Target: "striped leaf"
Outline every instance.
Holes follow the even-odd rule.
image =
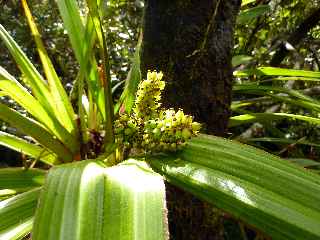
[[[35,97],[38,99],[48,112],[54,113],[54,107],[50,101],[52,98],[52,96],[45,81],[43,79],[40,74],[21,49],[18,45],[4,28],[0,23],[0,39],[2,39],[7,48],[10,52],[17,64],[22,73],[24,74],[24,78],[23,78],[30,87]]]
[[[314,124],[319,125],[320,123],[320,119],[316,118],[299,115],[283,113],[253,113],[251,114],[245,114],[231,117],[229,120],[229,127],[233,127],[245,124],[257,122],[266,122],[276,120],[281,120],[285,119],[294,120],[300,120],[306,122],[310,124]]]
[[[40,189],[38,188],[18,195],[0,202],[0,239],[7,240],[23,239],[32,229],[33,218],[37,205],[38,198],[40,193]]]
[[[21,168],[2,168],[4,169],[0,169],[0,192],[4,192],[6,190],[10,191],[12,195],[13,194],[20,192],[26,191],[33,188],[39,187],[43,184],[46,171],[37,169],[28,169],[28,170]]]
[[[70,132],[76,133],[77,128],[76,124],[74,120],[75,118],[75,114],[72,107],[71,103],[68,98],[68,96],[55,70],[41,39],[41,37],[28,6],[26,0],[22,0],[22,5],[32,34],[35,40],[42,65],[47,79],[49,88],[52,95],[52,101],[55,106],[54,110],[58,118],[66,129]]]
[[[46,127],[47,131],[48,130],[56,136],[63,141],[67,139],[74,138],[61,124],[54,115],[50,114],[43,108],[42,104],[29,93],[26,88],[25,88],[12,76],[4,69],[0,67],[0,89],[4,92],[21,106]],[[73,139],[73,144],[74,144],[73,148],[76,149],[78,148],[77,144]]]
[[[66,239],[73,240],[101,239],[124,240],[139,239],[158,240],[167,239],[167,228],[165,210],[165,196],[164,183],[162,178],[147,168],[145,164],[133,160],[118,166],[105,169],[98,161],[83,161],[54,167],[50,170],[40,198],[40,203],[36,214],[34,227],[32,236],[34,240],[40,239],[52,240]]]
[[[7,147],[18,152],[34,158],[34,159],[38,159],[43,162],[47,164],[52,165],[59,164],[60,162],[56,154],[53,153],[44,148],[33,143],[31,143],[23,139],[17,137],[13,135],[3,132],[0,131],[0,145]]]
[[[217,137],[203,135],[192,140],[185,148],[175,156],[150,156],[148,159],[153,169],[162,174],[172,183],[217,206],[248,223],[260,229],[275,239],[297,239],[312,240],[320,238],[320,177],[261,150],[235,142]]]
[[[316,78],[320,79],[320,72],[310,71],[301,70],[289,69],[273,67],[260,67],[256,69],[243,70],[234,72],[234,76],[239,77],[247,77],[252,75],[265,76],[286,76],[299,77]]]
[[[73,157],[71,151],[42,126],[37,122],[31,119],[24,116],[16,111],[11,109],[5,105],[0,103],[0,119],[8,123],[12,126],[16,128],[25,134],[30,136],[40,143],[43,146],[49,149],[62,159],[65,161],[72,161]],[[69,143],[69,139],[65,139],[67,143],[71,146],[73,140],[71,137]]]

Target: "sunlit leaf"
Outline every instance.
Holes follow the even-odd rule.
[[[10,134],[0,131],[0,145],[7,147],[18,152],[42,161],[47,164],[52,165],[60,163],[56,154],[53,153],[44,148],[33,143],[27,142],[26,140],[22,139]]]
[[[182,151],[171,157],[161,156],[153,156],[147,157],[153,169],[162,174],[173,184],[186,190],[198,197],[209,202],[263,231],[275,239],[306,239],[310,240],[320,238],[319,220],[320,216],[320,176],[311,173],[293,164],[258,149],[225,139],[211,136],[202,135],[193,139]]]
[[[77,128],[76,124],[74,120],[75,118],[75,114],[66,92],[55,70],[46,50],[43,43],[39,32],[32,16],[26,0],[22,0],[22,5],[25,12],[26,17],[33,36],[35,40],[42,65],[47,79],[49,88],[52,95],[52,101],[55,105],[55,112],[58,118],[68,131],[73,133],[77,132]]]
[[[107,169],[96,161],[85,161],[61,165],[50,170],[42,193],[36,215],[33,233],[33,239],[45,239],[49,240],[70,239],[84,240],[91,239],[129,240],[134,239],[145,240],[155,240],[168,239],[166,220],[164,183],[162,177],[156,174],[143,163],[133,160]]]
[[[41,103],[45,109],[49,112],[54,113],[54,108],[50,102],[52,96],[49,90],[47,85],[39,73],[34,66],[29,60],[18,45],[12,38],[9,34],[3,27],[0,23],[0,38],[1,38],[13,57],[22,73],[24,74],[24,78],[23,78],[26,82],[31,88],[34,95]]]
[[[260,67],[256,69],[243,70],[234,72],[234,76],[239,77],[245,77],[253,75],[264,76],[286,76],[299,77],[316,78],[320,78],[320,72],[310,71],[300,70],[290,69],[271,67]]]
[[[11,190],[11,191],[16,193],[28,190],[33,188],[40,187],[44,182],[44,178],[46,173],[44,170],[34,169],[28,169],[28,170],[21,168],[2,168],[4,169],[0,169],[0,192],[4,191],[5,190]]]
[[[37,188],[37,189],[26,192],[5,200],[0,202],[0,239],[6,240],[10,240],[21,239],[27,235],[32,229],[33,217],[37,206],[38,198],[41,189]]]
[[[286,119],[291,120],[299,120],[304,121],[310,124],[314,124],[319,125],[320,123],[320,119],[316,118],[299,115],[283,113],[253,113],[251,114],[245,114],[231,117],[229,120],[229,127],[233,127],[238,126],[244,124],[256,122],[264,122],[280,120]]]
[[[252,59],[252,57],[251,56],[243,55],[235,55],[237,56],[233,56],[232,61],[232,65],[233,67],[243,64],[245,64],[251,61]]]
[[[70,161],[73,159],[73,155],[67,147],[65,146],[50,133],[38,123],[31,119],[24,116],[16,111],[11,109],[4,104],[0,103],[0,119],[8,123],[12,126],[18,129],[22,132],[32,137],[42,145],[47,148],[51,150],[61,158],[65,161]],[[68,145],[73,143],[67,142]]]

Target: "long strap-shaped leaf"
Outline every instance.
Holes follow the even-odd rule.
[[[62,141],[66,142],[70,142],[69,146],[72,150],[72,151],[76,152],[79,147],[79,145],[76,140],[77,138],[70,133],[65,129],[54,115],[47,112],[43,107],[38,100],[33,97],[19,82],[4,69],[0,65],[0,89],[4,91],[4,92],[32,115],[40,122],[52,133],[56,136]]]
[[[73,133],[77,132],[77,129],[75,121],[75,114],[72,107],[71,103],[68,98],[68,96],[58,76],[48,55],[43,43],[39,32],[33,18],[29,8],[26,0],[22,0],[22,5],[24,9],[27,20],[33,36],[35,40],[46,78],[47,78],[50,91],[53,97],[53,103],[56,105],[55,112],[58,118],[68,131]]]
[[[104,90],[101,86],[98,71],[97,64],[92,51],[93,44],[96,36],[94,25],[90,17],[87,20],[86,27],[84,27],[84,24],[80,16],[80,11],[76,1],[74,0],[58,0],[57,3],[59,10],[61,16],[64,23],[64,26],[68,32],[68,35],[77,60],[80,65],[80,72],[83,71],[86,75],[87,80],[88,84],[88,89],[96,102],[101,113],[104,119],[106,117],[105,113]],[[88,66],[87,62],[90,62],[90,65]]]
[[[102,70],[100,76],[100,80],[102,87],[104,90],[103,99],[104,97],[105,107],[104,111],[105,113],[104,126],[105,134],[104,143],[110,143],[114,142],[113,129],[113,117],[114,111],[112,95],[111,88],[111,81],[109,61],[109,55],[103,31],[102,22],[102,16],[101,5],[95,0],[87,0],[89,11],[90,18],[94,25],[97,36],[98,41],[100,48],[100,57],[102,61]]]
[[[0,202],[0,239],[7,240],[12,240],[21,239],[28,234],[31,230],[33,221],[33,217],[36,209],[38,198],[40,191],[39,187],[37,189],[29,191],[25,193],[20,194],[16,196]]]
[[[49,149],[59,156],[59,157],[65,161],[72,161],[73,156],[69,149],[38,123],[35,121],[22,115],[16,111],[11,109],[5,105],[0,103],[0,119],[8,123],[19,130],[37,140],[40,144]],[[70,144],[70,142],[67,143]]]
[[[150,157],[151,166],[157,171],[164,174],[168,180],[174,184],[219,207],[250,224],[264,231],[275,239],[300,239],[320,239],[320,177],[294,165],[286,162],[272,155],[249,146],[220,138],[203,135],[192,140],[184,150],[176,155],[167,158],[163,156],[157,157]]]
[[[46,171],[37,169],[28,169],[28,170],[21,168],[2,168],[4,169],[0,169],[0,192],[4,190],[9,190],[11,193],[25,191],[28,189],[35,188],[41,186],[44,182],[44,178]]]
[[[34,240],[66,240],[86,240],[91,239],[98,240],[102,239],[109,240],[156,240],[167,239],[167,229],[165,211],[164,209],[165,199],[164,183],[162,178],[144,165],[132,160],[131,162],[118,166],[110,168],[106,170],[102,165],[95,161],[85,161],[69,164],[61,165],[50,170],[40,199],[39,207],[36,214],[33,232],[32,236]]]
[[[229,120],[229,127],[233,127],[249,123],[257,122],[261,121],[262,122],[266,122],[274,120],[280,120],[284,119],[299,120],[307,122],[311,124],[313,124],[320,125],[320,119],[316,118],[299,115],[284,113],[253,113],[251,114],[245,114],[231,117]]]
[[[253,75],[264,76],[288,76],[299,77],[320,78],[320,72],[290,69],[281,68],[273,67],[260,67],[256,69],[243,70],[234,72],[234,76],[239,77],[245,77]]]
[[[42,104],[48,112],[54,113],[54,105],[49,101],[53,98],[50,92],[47,85],[39,73],[18,45],[4,28],[0,23],[0,37],[3,41],[6,46],[15,60],[21,71],[25,75],[23,79],[25,79],[27,84],[30,86],[34,95]]]
[[[140,55],[142,39],[142,33],[141,33],[137,43],[134,55],[131,61],[131,67],[129,72],[125,81],[125,86],[124,90],[121,95],[119,100],[116,105],[114,110],[115,114],[118,114],[120,107],[123,106],[125,111],[130,114],[132,107],[133,107],[138,86],[141,80],[140,59]]]
[[[26,140],[22,139],[10,134],[0,131],[0,145],[4,146],[23,154],[30,156],[43,162],[50,165],[54,165],[60,163],[60,162],[56,154],[53,153],[42,147],[32,143],[26,141]]]

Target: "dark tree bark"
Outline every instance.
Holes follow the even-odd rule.
[[[156,70],[164,72],[164,79],[167,83],[163,99],[165,107],[183,108],[185,112],[193,115],[197,121],[205,124],[208,133],[219,135],[225,135],[230,111],[229,109],[231,97],[232,71],[231,62],[233,46],[233,35],[235,22],[241,2],[240,0],[231,0],[225,1],[213,0],[145,0],[144,32],[141,57],[142,72],[145,76],[147,70]],[[219,223],[215,218],[212,207],[186,193],[167,184],[167,197],[169,212],[169,226],[171,239],[182,240],[200,240],[221,239],[222,232],[217,232]]]
[[[231,96],[232,69],[231,63],[233,44],[233,32],[237,13],[239,9],[240,1],[236,0],[221,1],[217,0],[146,0],[146,5],[144,21],[144,38],[142,50],[142,70],[145,74],[147,70],[159,70],[163,71],[167,83],[164,100],[166,106],[178,108],[182,107],[186,112],[192,114],[199,121],[206,124],[208,132],[222,136],[226,131],[229,114],[229,108]]]
[[[293,46],[295,46],[306,37],[308,32],[318,24],[320,20],[320,8],[318,9],[317,9],[305,19],[289,37],[286,42],[290,43]],[[274,55],[270,62],[270,65],[275,67],[280,65],[289,52],[289,50],[285,47],[285,43],[281,43],[277,51]]]

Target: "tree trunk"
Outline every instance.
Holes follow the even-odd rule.
[[[166,85],[163,101],[166,107],[183,108],[186,113],[194,115],[196,120],[204,124],[208,133],[223,136],[226,132],[230,109],[232,81],[232,71],[231,62],[233,46],[233,35],[235,22],[240,6],[241,0],[230,0],[226,1],[216,0],[145,0],[144,31],[141,56],[142,72],[145,77],[147,70],[157,70],[163,72]],[[169,185],[167,197],[169,210],[169,226],[172,239],[199,240],[221,239],[221,235],[213,225],[217,225],[211,207],[188,194]]]

